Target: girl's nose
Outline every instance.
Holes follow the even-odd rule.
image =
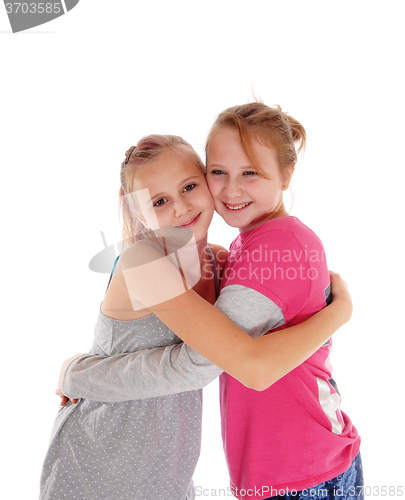
[[[238,180],[236,179],[230,179],[226,181],[226,182],[223,190],[225,195],[230,198],[240,196],[242,193],[242,188]]]
[[[186,214],[190,211],[191,207],[190,203],[183,199],[179,199],[175,201],[174,206],[175,217],[180,217]]]

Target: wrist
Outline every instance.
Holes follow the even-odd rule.
[[[334,297],[332,302],[330,306],[336,306],[336,313],[338,316],[338,320],[343,324],[347,323],[350,319],[353,311],[353,307],[350,295],[344,294],[338,297]]]

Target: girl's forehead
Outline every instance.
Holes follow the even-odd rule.
[[[234,167],[239,166],[247,166],[253,163],[248,157],[243,147],[238,130],[227,128],[217,130],[207,147],[207,167],[212,163],[220,162],[229,163],[229,165]],[[277,150],[266,144],[259,138],[252,138],[249,145],[259,163],[277,160]]]
[[[168,151],[162,153],[152,160],[141,165],[136,174],[134,180],[134,186],[154,187],[154,185],[165,185],[168,187],[179,182],[183,179],[198,176],[204,178],[204,173],[198,165],[186,156],[182,154],[177,154],[174,152]]]
[[[139,170],[140,171],[154,170],[164,172],[170,170],[174,172],[184,170],[193,170],[197,169],[201,171],[201,168],[190,158],[186,154],[181,151],[173,150],[168,150],[161,153],[153,159],[142,164]]]
[[[209,143],[207,149],[207,156],[208,160],[213,156],[217,157],[219,156],[224,157],[228,157],[235,154],[244,155],[244,153],[238,131],[229,129],[221,129],[214,134]]]
[[[240,143],[240,136],[238,131],[236,128],[226,127],[221,127],[214,131],[211,137],[208,147],[211,145],[209,144],[225,141],[233,141],[237,143]]]

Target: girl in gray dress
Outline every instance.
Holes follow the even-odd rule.
[[[96,401],[82,393],[77,404],[68,403],[61,408],[56,419],[42,473],[40,499],[112,500],[116,499],[163,500],[181,500],[195,498],[192,477],[200,450],[201,426],[201,388],[225,370],[246,385],[259,390],[268,386],[307,358],[350,317],[351,303],[345,287],[334,278],[334,303],[309,320],[279,336],[275,334],[253,339],[230,321],[218,308],[212,307],[218,292],[217,272],[225,262],[223,247],[207,244],[207,232],[213,213],[213,203],[205,181],[203,165],[191,146],[176,136],[150,136],[141,140],[136,147],[128,151],[121,169],[121,192],[125,248],[118,262],[98,316],[91,356],[78,356],[66,363],[61,377],[62,393],[75,398],[75,389],[64,384],[66,370],[73,364],[86,375],[85,392],[92,394],[92,387],[106,386],[101,400]],[[186,345],[159,319],[159,315],[169,315],[180,307],[185,318],[203,316],[206,326],[197,336],[191,331]],[[118,381],[109,364],[123,357],[123,353],[132,353],[127,361],[138,366],[137,390],[142,385],[146,394],[157,385],[153,398],[132,400],[128,393],[131,382],[122,370]],[[193,238],[190,253],[170,252],[169,227],[182,231],[192,230]],[[186,382],[188,390],[178,393],[169,376],[165,387],[164,366],[184,365],[178,383],[182,388]],[[256,311],[258,335],[268,330],[266,304],[262,302]],[[168,257],[181,254],[182,270]],[[105,360],[101,377],[97,361]],[[196,351],[200,352],[221,368],[216,367]],[[109,385],[109,374],[113,374],[113,386]],[[173,321],[182,321],[177,312]]]

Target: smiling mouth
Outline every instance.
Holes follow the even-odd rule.
[[[188,227],[194,224],[197,220],[201,214],[200,212],[198,215],[193,218],[193,219],[186,223],[182,225],[178,226],[179,227]]]
[[[240,210],[250,205],[253,202],[248,202],[243,204],[235,205],[230,205],[224,202],[223,202],[226,207],[231,210]]]

